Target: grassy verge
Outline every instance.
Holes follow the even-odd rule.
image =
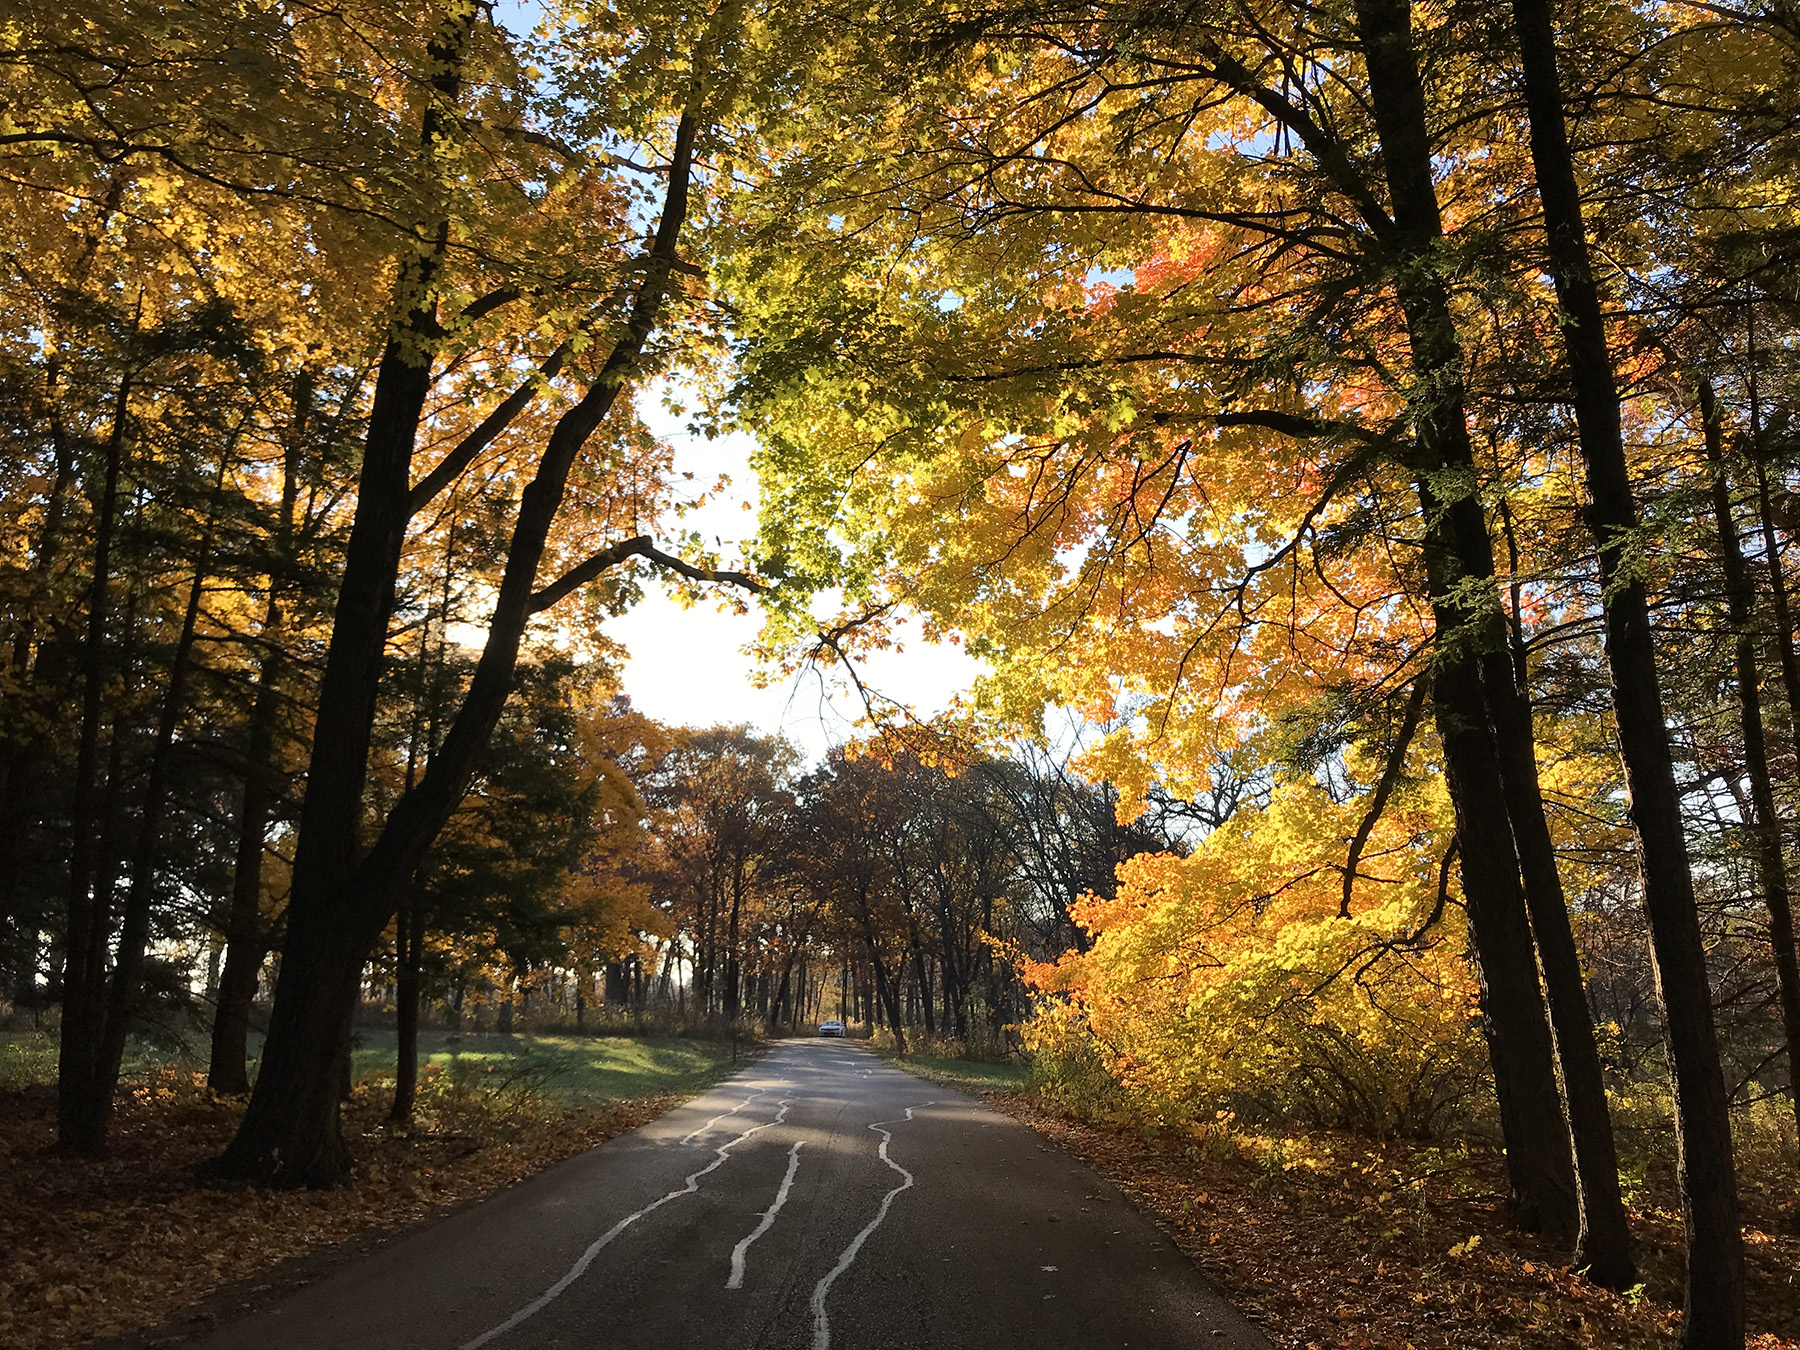
[[[948,1057],[923,1053],[894,1054],[889,1052],[884,1056],[898,1067],[923,1078],[982,1095],[992,1092],[1018,1091],[1024,1088],[1030,1066],[1017,1062],[996,1062]]]
[[[717,1080],[721,1067],[730,1068],[732,1054],[728,1042],[668,1037],[467,1034],[428,1032],[420,1035],[419,1055],[421,1075],[478,1076],[519,1089],[529,1087],[550,1099],[569,1104],[591,1104],[662,1093],[700,1090]],[[397,1041],[392,1031],[358,1035],[353,1069],[358,1077],[391,1083]],[[749,1045],[739,1044],[740,1063],[748,1059]]]
[[[62,1159],[50,1152],[54,1131],[54,1091],[41,1077],[43,1047],[18,1036],[0,1046],[0,1344],[12,1350],[52,1350],[154,1326],[228,1284],[260,1276],[288,1259],[326,1250],[352,1236],[413,1225],[446,1205],[476,1199],[653,1118],[733,1072],[730,1045],[700,1040],[561,1037],[479,1037],[427,1045],[414,1129],[400,1132],[384,1120],[391,1097],[391,1037],[362,1046],[357,1068],[365,1070],[345,1108],[345,1130],[360,1165],[353,1185],[331,1192],[275,1192],[200,1184],[194,1167],[227,1143],[243,1106],[212,1097],[190,1065],[140,1056],[116,1108],[111,1155],[101,1160]]]

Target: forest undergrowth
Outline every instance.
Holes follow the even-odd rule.
[[[1208,1120],[1160,1119],[1122,1106],[1118,1094],[1088,1102],[1012,1065],[948,1072],[927,1055],[899,1061],[912,1072],[973,1092],[1095,1169],[1123,1191],[1283,1350],[1639,1350],[1675,1346],[1679,1329],[1681,1231],[1669,1132],[1653,1101],[1618,1104],[1622,1163],[1643,1283],[1621,1295],[1569,1273],[1545,1243],[1515,1230],[1504,1207],[1504,1160],[1498,1149],[1480,1142],[1376,1140],[1346,1132],[1248,1125],[1225,1113]],[[1743,1124],[1739,1141],[1752,1350],[1800,1348],[1800,1168],[1770,1104]]]
[[[664,1113],[706,1084],[608,1101],[577,1097],[557,1089],[566,1065],[543,1056],[508,1064],[424,1065],[412,1129],[387,1122],[392,1076],[369,1074],[356,1084],[344,1112],[344,1129],[360,1162],[353,1184],[330,1191],[205,1184],[195,1169],[229,1142],[244,1106],[206,1091],[204,1075],[168,1066],[143,1070],[118,1098],[111,1151],[103,1160],[74,1160],[54,1155],[55,1089],[41,1084],[0,1088],[0,1344],[14,1350],[77,1346],[161,1326],[176,1341],[211,1324],[208,1296],[243,1281],[246,1301],[281,1283],[283,1263],[328,1251],[354,1237],[402,1230],[450,1206],[485,1196]]]

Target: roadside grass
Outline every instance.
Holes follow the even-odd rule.
[[[475,1200],[654,1118],[744,1066],[756,1048],[742,1045],[735,1065],[729,1043],[694,1038],[556,1035],[425,1036],[414,1125],[398,1128],[386,1121],[393,1085],[393,1033],[365,1033],[353,1067],[357,1081],[344,1108],[344,1132],[358,1166],[351,1185],[332,1191],[280,1191],[202,1183],[195,1168],[229,1142],[244,1103],[211,1095],[191,1050],[135,1046],[115,1108],[109,1156],[99,1160],[63,1158],[53,1153],[55,1045],[46,1035],[13,1033],[0,1038],[0,1345],[10,1350],[56,1350],[123,1335],[135,1346],[179,1344],[211,1325],[210,1294],[254,1279],[259,1289],[284,1281],[283,1263],[308,1255],[324,1260],[345,1240],[406,1228],[449,1206]]]
[[[951,1057],[927,1053],[911,1053],[899,1055],[888,1052],[883,1056],[896,1066],[923,1078],[977,1094],[989,1092],[1015,1092],[1024,1089],[1031,1067],[1021,1062],[999,1062]]]
[[[445,1031],[421,1032],[418,1057],[422,1076],[432,1065],[447,1074],[483,1074],[509,1084],[526,1078],[541,1084],[545,1095],[563,1103],[607,1102],[659,1093],[704,1090],[734,1066],[729,1042],[698,1037],[559,1034],[461,1034]],[[57,1074],[57,1041],[49,1032],[0,1030],[0,1093],[53,1085]],[[128,1047],[123,1076],[127,1085],[170,1072],[202,1072],[205,1067],[204,1046],[186,1042],[134,1042]],[[351,1070],[356,1081],[393,1085],[397,1035],[389,1029],[357,1032]],[[739,1041],[736,1064],[747,1063],[758,1048],[751,1041]]]
[[[485,1078],[492,1089],[530,1090],[554,1102],[576,1105],[607,1102],[668,1092],[699,1092],[748,1061],[750,1047],[741,1044],[736,1066],[727,1042],[687,1038],[516,1034],[462,1034],[426,1031],[420,1035],[419,1055],[421,1078],[431,1077],[431,1069],[452,1077],[465,1076],[476,1083]],[[358,1033],[352,1072],[357,1079],[392,1088],[397,1038],[392,1031]]]

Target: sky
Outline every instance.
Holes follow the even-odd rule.
[[[815,671],[784,679],[774,674],[767,688],[754,687],[759,664],[746,651],[762,624],[754,602],[745,616],[705,603],[684,610],[657,581],[650,580],[642,603],[607,625],[606,632],[630,651],[623,684],[635,708],[660,721],[677,725],[749,724],[763,731],[785,735],[810,760],[817,760],[829,746],[853,736],[861,705],[840,676]],[[723,473],[731,479],[730,488],[687,516],[681,526],[699,531],[727,563],[741,558],[741,543],[755,531],[756,475],[747,462],[754,444],[740,434],[709,441],[689,434],[681,421],[665,413],[648,394],[640,402],[650,426],[675,447],[677,472],[693,472],[696,483],[709,483]],[[926,717],[941,710],[984,669],[959,648],[922,641],[915,632],[902,653],[883,653],[858,666],[865,683]]]

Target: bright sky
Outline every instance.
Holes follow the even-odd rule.
[[[631,652],[624,685],[636,708],[657,720],[676,725],[750,724],[764,731],[784,734],[811,760],[852,734],[862,706],[840,675],[814,672],[755,688],[757,662],[745,652],[762,624],[756,609],[741,617],[704,603],[685,610],[653,581],[642,604],[608,625],[607,631]],[[741,544],[755,529],[756,476],[747,461],[752,444],[741,435],[709,441],[688,434],[685,425],[645,398],[642,406],[652,427],[676,447],[676,468],[709,485],[721,473],[732,479],[728,490],[688,516],[683,524],[707,537],[727,563],[741,557]],[[915,636],[900,654],[883,654],[858,667],[866,683],[925,717],[941,710],[981,672],[982,666],[959,649],[923,641]]]

